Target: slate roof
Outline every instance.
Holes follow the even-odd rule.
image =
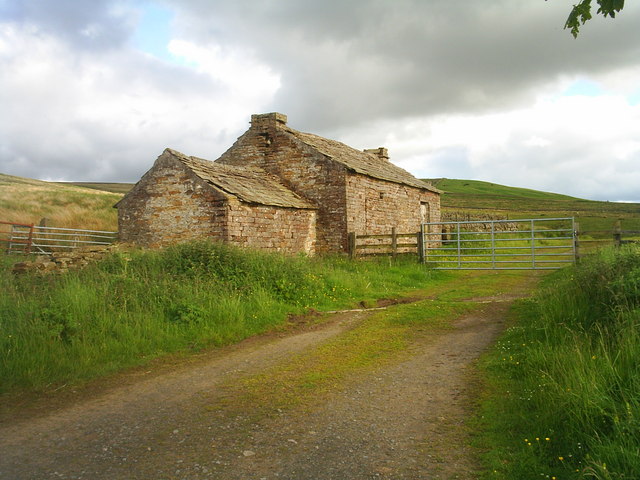
[[[376,155],[358,150],[338,141],[328,139],[312,134],[297,131],[288,127],[282,129],[301,141],[346,167],[354,172],[376,178],[396,183],[404,184],[438,193],[443,193],[428,183],[416,178],[412,174],[388,161],[380,158]]]
[[[187,155],[171,149],[164,150],[169,153],[191,170],[200,178],[211,185],[227,193],[234,195],[244,202],[283,207],[310,209],[316,208],[280,183],[276,177],[259,168],[254,167],[226,165]]]

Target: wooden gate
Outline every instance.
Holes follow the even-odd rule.
[[[411,253],[415,254],[419,252],[419,245],[422,243],[420,238],[421,232],[411,233],[397,233],[394,227],[389,234],[360,235],[353,232],[349,233],[349,253],[352,258],[363,256],[381,255],[394,256],[401,254]]]

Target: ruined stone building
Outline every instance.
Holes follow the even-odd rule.
[[[279,112],[252,116],[251,127],[215,162],[192,157],[167,148],[153,166],[118,204],[120,241],[154,247],[195,238],[205,237],[243,246],[295,253],[342,252],[348,248],[348,233],[367,234],[388,234],[394,226],[399,233],[418,232],[421,223],[440,220],[440,191],[391,163],[385,148],[360,151],[336,141],[297,131],[287,126],[287,117]]]

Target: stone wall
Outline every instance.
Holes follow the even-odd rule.
[[[294,253],[303,252],[310,254],[315,253],[315,211],[310,209],[299,209],[244,203],[204,182],[178,161],[164,153],[119,206],[119,241],[150,247],[157,247],[198,238],[207,238],[240,246]]]
[[[34,261],[20,262],[15,264],[12,269],[13,273],[18,274],[28,272],[36,272],[44,274],[51,273],[63,273],[67,271],[84,267],[90,263],[100,260],[108,253],[117,248],[114,244],[107,246],[99,246],[87,247],[70,251],[60,252],[55,252],[50,255],[43,255],[36,257]]]
[[[409,186],[385,181],[358,174],[350,174],[347,178],[347,214],[348,230],[359,235],[367,235],[390,234],[392,226],[396,228],[397,233],[412,233],[420,231],[420,223],[431,221],[435,222],[440,221],[440,206],[438,194]]]
[[[317,206],[316,230],[317,234],[315,250],[322,253],[346,251],[348,242],[346,219],[346,192],[344,187],[346,170],[342,165],[337,164],[303,143],[295,140],[277,130],[279,120],[255,116],[251,129],[241,136],[235,144],[221,156],[218,162],[240,166],[245,165],[257,166],[279,177],[283,184],[299,195]]]
[[[314,210],[306,209],[284,208],[262,205],[251,205],[235,200],[230,200],[229,204],[228,231],[228,241],[232,244],[254,248],[289,253],[296,253],[303,252],[309,254],[315,254],[316,214]]]
[[[271,150],[269,155],[265,157],[265,164],[264,168],[278,175],[288,187],[317,206],[317,249],[321,252],[340,252],[345,251],[348,243],[346,223],[346,192],[344,186],[346,171],[344,167],[331,161],[302,143],[298,144],[291,138],[282,136],[275,144],[275,148]]]
[[[128,195],[121,202],[118,209],[119,219],[119,241],[150,247],[155,247],[202,237],[206,237],[225,242],[227,235],[226,208],[227,197],[209,186],[176,160],[172,159],[170,155],[163,154]]]

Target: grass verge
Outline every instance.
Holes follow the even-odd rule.
[[[372,305],[376,299],[398,297],[446,281],[454,277],[427,270],[413,259],[352,262],[343,258],[294,258],[249,251],[207,242],[192,242],[157,251],[118,252],[82,270],[60,275],[39,276],[35,274],[15,276],[10,273],[9,260],[4,256],[0,280],[0,393],[23,391],[47,391],[63,384],[73,384],[147,362],[166,353],[196,351],[206,347],[229,344],[283,325],[289,314],[300,314],[313,309],[321,311],[352,306],[360,302]]]
[[[640,307],[640,248],[630,247],[617,250],[607,250],[588,258],[579,265],[548,277],[535,298],[518,302],[512,311],[512,324],[492,352],[484,357],[481,367],[486,379],[486,393],[481,405],[478,421],[480,432],[476,442],[485,450],[486,478],[526,480],[544,478],[563,480],[588,478],[607,479],[637,478],[640,467]]]

